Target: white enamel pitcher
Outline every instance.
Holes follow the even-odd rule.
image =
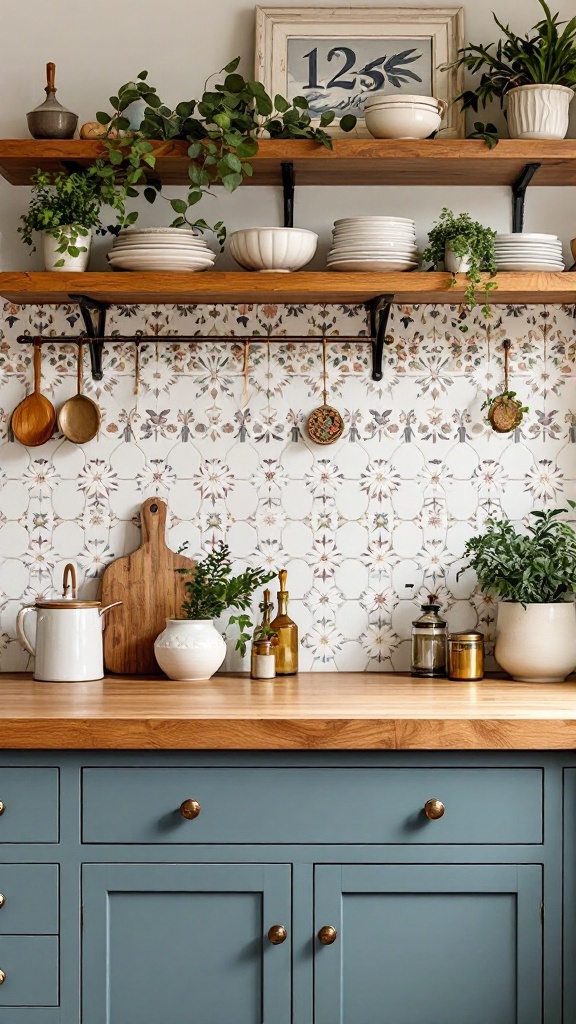
[[[103,655],[103,642],[104,614],[110,609],[123,603],[118,601],[103,608],[100,601],[85,601],[77,599],[77,583],[75,566],[69,562],[65,567],[63,577],[63,597],[53,600],[37,600],[34,605],[23,606],[17,616],[16,627],[17,637],[25,650],[35,657],[34,679],[42,681],[84,681],[102,679],[104,674]],[[35,647],[25,632],[25,619],[32,611],[37,614]]]

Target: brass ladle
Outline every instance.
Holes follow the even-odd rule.
[[[308,435],[316,444],[327,445],[336,442],[341,436],[344,430],[344,422],[339,412],[333,407],[327,404],[327,381],[326,362],[327,340],[324,336],[322,353],[323,359],[323,404],[312,412],[307,419],[306,427]]]
[[[77,358],[77,394],[65,402],[60,409],[58,415],[58,425],[61,432],[68,439],[77,444],[83,444],[93,439],[99,431],[101,422],[101,414],[98,405],[91,399],[83,394],[83,345],[79,342]]]

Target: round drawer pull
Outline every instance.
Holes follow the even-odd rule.
[[[2,893],[0,893],[0,907],[1,909],[4,905],[6,901],[6,898],[4,894]]]
[[[6,978],[5,972],[1,970],[0,971],[0,984],[1,986],[4,982]]]
[[[192,820],[198,817],[201,811],[201,806],[199,802],[194,799],[186,799],[181,804],[179,809],[181,816],[188,820]]]
[[[5,809],[5,805],[0,799],[0,815],[2,815],[4,813]]]
[[[443,817],[445,810],[444,804],[440,800],[433,798],[426,801],[424,808],[424,812],[429,820],[437,820]]]
[[[282,944],[287,939],[287,931],[285,927],[281,925],[273,925],[268,931],[267,935],[271,944],[276,945]]]
[[[321,944],[326,945],[334,943],[337,937],[337,930],[332,926],[327,925],[320,928],[318,932],[318,938]]]

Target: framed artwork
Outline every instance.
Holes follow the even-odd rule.
[[[290,100],[300,94],[307,98],[314,121],[326,110],[334,110],[338,118],[349,112],[358,117],[356,135],[369,136],[362,119],[365,98],[374,92],[432,95],[449,103],[441,138],[464,137],[464,117],[452,100],[462,91],[461,69],[440,73],[438,66],[454,61],[463,42],[463,8],[273,7],[256,7],[256,76],[273,98],[278,92]],[[331,127],[331,134],[339,134],[338,127]]]

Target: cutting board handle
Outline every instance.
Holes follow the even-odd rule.
[[[167,503],[161,498],[155,497],[146,500],[143,504],[141,510],[141,516],[142,538],[143,543],[151,545],[155,547],[165,546],[165,536],[167,512]]]

